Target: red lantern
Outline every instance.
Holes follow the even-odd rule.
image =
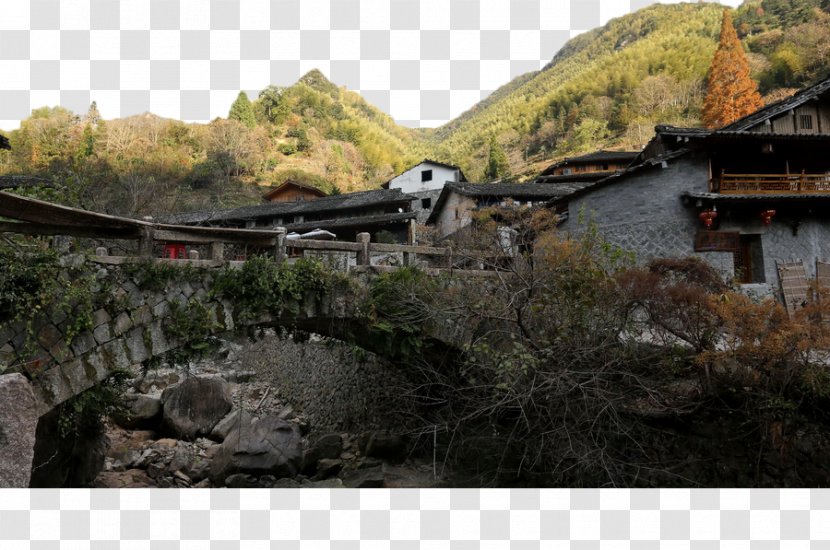
[[[776,210],[771,209],[760,212],[760,216],[764,224],[765,225],[769,225],[772,223],[772,219],[776,214]]]
[[[713,210],[707,210],[699,213],[699,218],[704,225],[706,229],[711,229],[715,219],[717,218],[717,212]]]

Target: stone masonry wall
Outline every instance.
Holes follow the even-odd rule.
[[[734,273],[733,254],[721,252],[694,253],[694,237],[698,229],[694,211],[681,203],[681,193],[689,191],[707,191],[708,168],[704,157],[691,154],[669,162],[666,168],[645,169],[623,180],[578,198],[569,204],[569,218],[563,223],[563,229],[574,234],[583,232],[588,222],[593,222],[602,235],[611,243],[635,254],[638,263],[645,263],[652,259],[697,256],[709,262],[725,276],[731,277]]]
[[[240,357],[242,370],[256,372],[256,378],[269,384],[281,399],[301,410],[315,431],[362,431],[374,429],[403,429],[413,421],[405,395],[406,377],[403,371],[374,354],[344,343],[311,335],[310,340],[300,342],[288,337],[271,336],[248,345]]]

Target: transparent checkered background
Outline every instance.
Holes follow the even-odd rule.
[[[94,99],[105,119],[147,112],[188,121],[206,121],[226,114],[240,89],[253,97],[268,84],[291,85],[305,72],[317,67],[335,83],[355,91],[408,126],[435,126],[457,116],[515,76],[543,67],[570,37],[655,2],[650,0],[3,0],[0,6],[0,129],[11,130],[36,107],[59,104],[83,114]],[[736,5],[741,0],[721,0],[726,4]]]
[[[330,548],[334,549],[381,548],[401,549],[428,548],[452,549],[493,548],[517,549],[570,548],[578,550],[621,549],[825,549],[830,545],[830,492],[819,490],[406,490],[360,489],[280,490],[135,489],[129,490],[11,490],[0,492],[0,548],[44,550],[61,548],[86,549],[257,549]]]

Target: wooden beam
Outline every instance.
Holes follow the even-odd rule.
[[[84,238],[115,239],[129,239],[133,240],[139,238],[138,231],[132,228],[118,229],[90,226],[72,226],[62,225],[40,224],[25,222],[0,222],[0,232],[6,232],[30,235],[65,235]]]
[[[276,236],[272,234],[266,238],[259,235],[242,235],[230,233],[224,234],[218,233],[213,235],[196,232],[191,233],[185,225],[176,229],[158,229],[154,231],[154,239],[158,241],[167,241],[198,244],[207,244],[218,242],[241,244],[248,244],[254,246],[270,247],[275,245],[276,240]]]

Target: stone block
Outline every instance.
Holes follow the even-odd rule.
[[[49,349],[57,344],[57,343],[64,338],[61,332],[54,324],[46,324],[38,331],[38,343],[45,348]]]
[[[113,337],[111,327],[109,324],[102,324],[93,329],[93,335],[95,339],[98,344],[103,344],[109,342]]]
[[[120,336],[132,328],[133,324],[131,317],[125,312],[121,312],[116,318],[114,323],[112,327],[112,333],[115,337]]]
[[[143,305],[132,311],[131,316],[134,326],[145,325],[149,324],[153,319],[153,313],[152,308],[148,305]]]
[[[229,331],[234,330],[235,324],[233,317],[233,306],[231,302],[227,300],[222,300],[220,301],[222,308],[219,312],[223,315],[219,318],[219,322],[223,325],[225,329]]]
[[[132,289],[134,290],[128,291],[129,297],[128,301],[130,308],[134,309],[144,305],[145,303],[145,297],[143,292],[137,288]],[[124,285],[122,288],[126,288]]]
[[[191,284],[185,281],[186,282],[181,283],[181,293],[185,298],[189,298],[193,295],[195,291]]]
[[[0,376],[0,448],[0,488],[28,488],[34,454],[35,436],[39,416],[35,397],[31,386],[23,375],[17,373]]]
[[[101,347],[102,356],[104,360],[104,365],[109,372],[118,369],[127,369],[131,363],[127,352],[126,345],[123,339],[118,339],[110,342]]]
[[[4,344],[0,349],[0,368],[5,367],[13,363],[16,359],[16,354],[14,348],[9,344]]]
[[[150,330],[152,350],[152,355],[160,355],[168,351],[173,347],[166,337],[163,327],[163,322],[160,320],[155,320],[150,326]]]
[[[97,345],[92,333],[87,331],[76,336],[73,340],[71,347],[73,352],[76,356],[80,356],[86,353]]]
[[[102,309],[97,309],[93,314],[93,327],[97,327],[103,324],[108,323],[112,320],[110,315],[108,314],[106,310]]]
[[[155,305],[153,309],[153,313],[154,317],[159,318],[167,317],[170,313],[170,304],[166,301],[162,301]]]
[[[126,344],[129,358],[132,363],[140,363],[146,360],[150,357],[150,352],[145,337],[144,327],[135,327],[128,332],[126,336]]]

